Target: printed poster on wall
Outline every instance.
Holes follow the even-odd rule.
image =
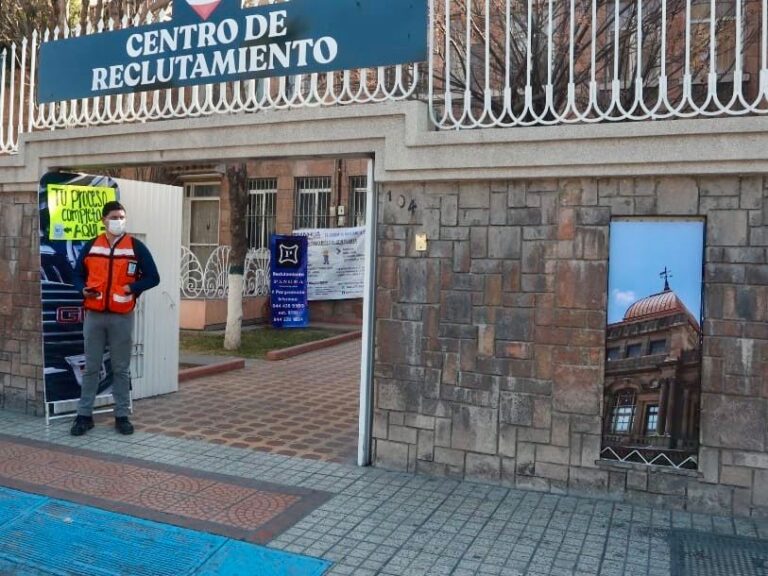
[[[293,234],[306,236],[308,243],[308,300],[334,300],[364,298],[365,246],[365,227],[353,227],[351,228],[319,229],[309,229],[297,230]]]
[[[78,399],[85,365],[83,338],[83,297],[73,286],[74,267],[81,250],[85,243],[103,231],[100,212],[105,202],[119,198],[118,185],[108,177],[60,173],[48,173],[41,179],[39,188],[41,303],[43,322],[43,347],[45,394],[46,403]],[[105,352],[101,373],[103,375],[97,393],[102,396],[110,393],[111,381],[106,375],[109,362],[109,352]]]
[[[610,226],[609,293],[605,348],[604,395],[604,413],[601,458],[626,462],[691,469],[697,469],[700,425],[704,222],[699,219],[629,219],[613,221]]]
[[[309,310],[307,302],[307,239],[303,236],[272,235],[270,239],[271,258],[270,263],[271,280],[270,284],[272,325],[277,328],[295,328],[308,326],[309,320]]]

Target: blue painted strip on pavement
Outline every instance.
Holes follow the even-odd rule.
[[[13,511],[14,516],[0,526],[0,574],[18,574],[63,575],[86,574],[90,576],[175,576],[192,575],[221,576],[320,576],[331,564],[322,560],[283,552],[210,534],[145,520],[59,500],[30,495],[0,487],[0,511]]]
[[[67,576],[65,572],[61,571],[53,572],[46,570],[45,571],[31,566],[14,562],[0,557],[0,575],[5,576]]]
[[[321,576],[331,564],[329,562],[288,553],[282,553],[276,554],[274,550],[254,546],[244,542],[230,540],[195,574],[199,576],[240,576],[254,574],[293,576]]]
[[[47,498],[18,491],[9,489],[0,489],[0,526],[14,520],[47,501]]]

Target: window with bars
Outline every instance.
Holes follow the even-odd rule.
[[[246,216],[246,233],[249,248],[260,248],[269,247],[269,240],[275,229],[277,192],[277,178],[260,178],[249,180],[249,201]]]
[[[366,219],[367,180],[367,176],[352,176],[350,179],[349,194],[350,206],[349,211],[351,226],[364,226]]]
[[[332,220],[330,215],[331,195],[331,176],[325,177],[301,177],[295,179],[295,202],[294,229],[315,228],[330,228]]]
[[[617,393],[612,413],[611,424],[611,432],[617,434],[627,434],[631,432],[635,410],[635,395],[633,391],[629,390],[624,390]]]

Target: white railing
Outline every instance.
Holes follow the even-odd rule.
[[[132,94],[89,98],[39,105],[34,100],[39,43],[139,25],[139,19],[101,22],[94,28],[37,32],[0,52],[0,153],[16,153],[20,134],[32,131],[295,108],[346,105],[418,98],[428,100],[431,120],[437,128],[454,129],[757,114],[768,113],[768,0],[430,0],[428,75],[422,77],[420,64],[164,89]],[[152,15],[140,24],[153,22]],[[156,20],[169,18],[161,13]]]
[[[182,247],[181,258],[181,273],[180,288],[182,298],[191,298],[219,299],[226,298],[229,292],[228,278],[229,258],[231,250],[230,246],[219,246],[211,254],[204,266],[200,262],[198,258],[187,247]],[[247,250],[244,266],[244,275],[243,296],[265,296],[269,294],[270,280],[269,270],[270,262],[270,251],[266,248]]]
[[[600,453],[601,459],[626,463],[663,466],[679,469],[689,469],[696,470],[698,466],[698,458],[696,454],[682,455],[670,453],[670,455],[661,450],[650,451],[650,454],[644,455],[642,450],[636,449],[629,450],[626,455],[620,456],[612,447],[604,447]]]
[[[768,113],[768,0],[430,0],[430,51],[428,92],[432,122],[440,128],[501,127],[731,115]]]

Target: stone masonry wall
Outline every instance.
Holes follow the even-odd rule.
[[[677,508],[759,515],[768,514],[768,432],[766,412],[768,397],[768,193],[761,177],[506,181],[445,184],[382,185],[380,191],[376,325],[374,463],[383,467],[471,479],[545,491],[601,495]],[[612,217],[695,216],[706,217],[705,306],[700,465],[698,473],[598,461],[600,451],[609,228]],[[427,233],[428,251],[415,252],[415,233]]]
[[[7,192],[0,189],[0,409],[40,414],[44,411],[43,395],[40,290],[40,276],[37,196],[36,192],[21,193]]]

